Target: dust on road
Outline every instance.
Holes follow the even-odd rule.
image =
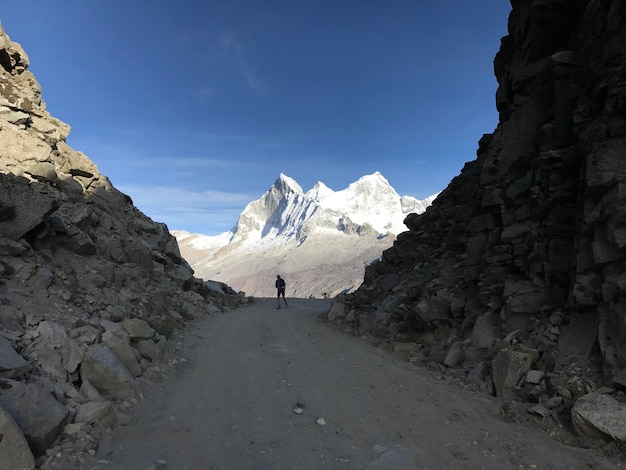
[[[199,321],[187,330],[182,355],[186,359],[167,380],[145,392],[145,399],[132,410],[137,422],[127,427],[116,429],[104,440],[95,457],[82,468],[128,470],[165,469],[169,470],[424,469],[610,469],[619,467],[593,452],[563,445],[535,428],[500,420],[496,414],[501,405],[491,397],[466,392],[420,368],[400,360],[358,338],[337,332],[320,322],[318,316],[328,308],[328,300],[290,299],[288,309],[276,310],[274,299],[260,299],[256,304]]]

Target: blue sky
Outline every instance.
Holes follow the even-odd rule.
[[[338,191],[362,176],[379,170],[401,195],[411,195],[421,199],[444,189],[466,162],[474,159],[479,138],[497,127],[493,58],[506,31],[510,3],[505,0],[256,0],[201,1],[191,0],[61,1],[34,0],[5,2],[0,20],[11,39],[22,44],[31,61],[31,70],[40,82],[49,113],[73,127],[67,143],[89,156],[118,189],[131,196],[140,211],[171,228],[213,235],[230,229],[247,203],[261,196],[282,172],[298,181],[306,192],[319,180]]]

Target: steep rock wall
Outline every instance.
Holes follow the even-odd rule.
[[[493,64],[499,85],[495,98],[501,121],[494,132],[480,138],[477,159],[469,163],[423,215],[412,214],[404,220],[410,231],[401,234],[380,262],[367,269],[364,285],[353,295],[342,297],[329,317],[361,333],[368,332],[418,344],[427,358],[451,365],[470,367],[483,359],[491,360],[501,348],[532,350],[533,367],[550,374],[578,367],[593,368],[595,383],[626,387],[626,104],[626,3],[620,0],[514,0],[506,35]]]

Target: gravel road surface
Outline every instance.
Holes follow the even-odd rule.
[[[592,451],[565,446],[537,428],[505,421],[497,415],[502,405],[494,398],[466,391],[365,341],[336,331],[319,321],[319,315],[328,308],[329,300],[291,299],[288,309],[276,309],[274,299],[261,299],[255,304],[198,321],[186,331],[177,366],[167,379],[144,391],[144,399],[131,410],[136,422],[108,433],[94,458],[83,468],[127,470],[196,470],[435,469],[539,469],[605,469],[620,468]]]

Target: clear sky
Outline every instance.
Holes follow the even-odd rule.
[[[494,130],[497,124],[493,59],[506,32],[510,3],[506,0],[181,0],[60,0],[23,0],[3,3],[0,20],[11,40],[21,43],[31,60],[31,70],[39,80],[50,113],[73,127],[67,143],[89,156],[118,189],[131,196],[138,209],[170,228],[213,235],[232,229],[244,205],[264,194],[281,172],[295,179],[307,191],[319,180],[338,191],[362,176],[379,170],[399,193],[422,199],[444,189],[467,161],[474,160],[479,137]]]

